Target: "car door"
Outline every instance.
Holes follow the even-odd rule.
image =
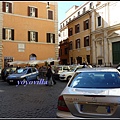
[[[32,80],[33,78],[32,72],[31,68],[28,68],[26,76],[28,81]]]
[[[32,68],[32,79],[35,80],[36,80],[36,79],[39,74],[38,70],[36,68],[32,67],[31,70]]]

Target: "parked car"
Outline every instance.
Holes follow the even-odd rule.
[[[15,66],[11,67],[4,67],[1,71],[1,76],[2,80],[6,81],[6,77],[10,74],[14,73],[16,71],[17,67]]]
[[[9,84],[17,84],[18,81],[30,81],[39,80],[39,70],[38,72],[37,68],[33,67],[24,67],[26,68],[22,68],[18,69],[15,73],[9,75],[6,79]]]
[[[77,69],[79,69],[83,68],[83,65],[76,65],[78,66],[74,65],[72,66],[70,66],[70,70],[68,71],[63,72],[59,74],[59,80],[64,81],[69,81],[72,76]],[[86,65],[86,67],[87,67],[87,66]]]
[[[67,71],[71,70],[70,69],[70,66],[68,65],[55,65],[57,66],[52,66],[52,68],[55,72],[53,76],[55,78],[53,79],[59,80],[59,77],[60,73]]]
[[[57,117],[62,118],[107,118],[120,118],[120,73],[116,68],[104,67],[105,68],[101,67],[96,68],[86,68],[77,70],[69,81],[64,89],[61,93],[58,98],[57,112],[56,113]]]

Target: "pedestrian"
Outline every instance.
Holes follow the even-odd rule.
[[[51,65],[48,65],[47,71],[46,75],[48,83],[47,85],[53,85],[53,83],[56,84],[55,80],[53,78],[53,74],[52,70]]]

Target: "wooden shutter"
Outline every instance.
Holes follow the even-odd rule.
[[[48,13],[48,19],[53,19],[53,12],[49,10]]]
[[[84,37],[84,47],[86,47],[86,37]]]
[[[6,2],[2,2],[2,9],[3,7],[2,11],[5,12],[6,12],[6,8],[5,5],[6,7]]]
[[[38,17],[38,10],[39,9],[35,8],[35,17]]]
[[[50,33],[47,33],[47,43],[50,43]]]
[[[85,20],[83,24],[84,24],[84,30],[86,30],[86,26],[85,22],[86,24]]]
[[[2,31],[2,39],[6,40],[5,39],[5,28],[3,28]]]
[[[28,41],[30,41],[30,31],[28,31]]]
[[[28,16],[30,16],[30,7],[28,5]]]
[[[53,43],[55,43],[55,34],[53,34]]]
[[[9,13],[12,13],[12,3],[9,3]]]
[[[11,32],[11,38],[12,36],[11,40],[14,40],[14,29],[12,29]]]
[[[38,42],[38,32],[35,32],[36,36],[36,40],[34,41]]]

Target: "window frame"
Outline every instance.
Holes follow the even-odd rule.
[[[84,37],[84,47],[90,46],[90,38],[91,37],[88,36]]]
[[[33,42],[38,42],[38,32],[34,31],[28,31],[28,41]],[[35,34],[35,38],[34,36]],[[32,35],[32,39],[31,37]],[[33,39],[34,38],[36,39]]]
[[[46,41],[48,43],[55,43],[55,34],[53,33],[46,33],[47,38]]]
[[[48,14],[48,19],[50,20],[54,20],[54,15],[53,10],[49,10],[46,12],[48,12],[47,16]],[[51,13],[50,14],[50,12],[51,12]]]
[[[76,39],[75,43],[76,41],[76,49],[79,49],[80,47],[80,39]]]
[[[14,29],[8,28],[3,28],[2,31],[2,39],[7,40],[14,40]],[[7,35],[7,33],[8,33],[8,34]]]
[[[89,28],[89,19],[85,20],[83,24],[84,24],[84,30],[90,29]]]

